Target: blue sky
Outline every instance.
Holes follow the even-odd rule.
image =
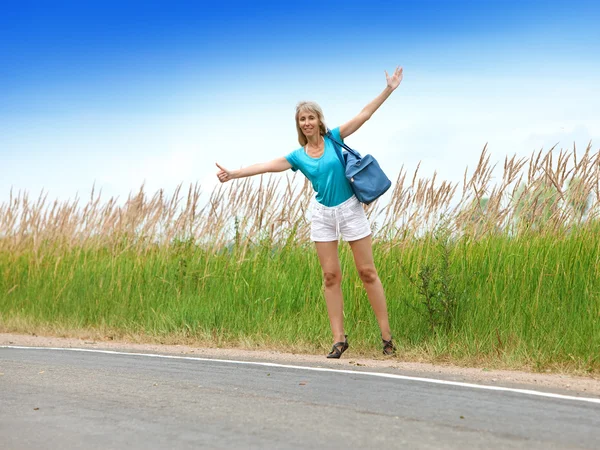
[[[26,190],[35,198],[42,188],[53,198],[86,197],[94,183],[107,196],[125,197],[144,183],[149,194],[161,188],[171,192],[178,183],[200,183],[206,192],[216,184],[214,161],[233,168],[281,156],[297,148],[293,115],[297,101],[308,99],[320,102],[329,126],[336,126],[352,117],[385,87],[384,72],[402,64],[405,73],[402,85],[363,128],[347,140],[360,151],[374,153],[393,179],[403,163],[411,172],[421,160],[423,176],[437,171],[442,178],[460,181],[467,166],[474,166],[486,141],[494,161],[554,145],[583,148],[592,139],[596,150],[600,142],[600,84],[597,80],[600,63],[600,7],[593,1],[371,1],[236,2],[38,1],[4,2],[0,25],[0,202],[8,199],[10,190]]]

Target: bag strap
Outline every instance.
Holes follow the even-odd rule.
[[[334,148],[339,159],[341,163],[344,168],[346,167],[346,163],[342,153],[339,147],[338,146],[340,145],[332,136],[331,130],[327,129],[327,131],[326,135],[334,144]]]
[[[333,137],[330,129],[327,129],[327,133],[326,136],[336,144],[342,147],[354,155],[357,159],[361,160],[361,155],[356,151],[351,148],[344,143],[339,142],[335,139]],[[333,145],[339,153],[338,152],[338,157],[341,157],[341,150],[339,150],[337,146]],[[345,166],[345,160],[341,163]]]

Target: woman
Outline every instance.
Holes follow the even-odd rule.
[[[299,143],[303,146],[284,157],[236,170],[228,170],[218,164],[218,178],[222,183],[232,179],[251,176],[269,172],[280,172],[288,169],[299,170],[311,181],[316,194],[312,209],[311,238],[315,243],[324,278],[324,291],[334,344],[327,358],[339,358],[348,347],[347,336],[344,332],[343,317],[343,301],[341,287],[341,271],[338,253],[339,234],[350,244],[359,275],[363,283],[380,328],[384,355],[393,355],[395,350],[389,325],[385,294],[374,264],[372,252],[371,229],[362,206],[353,194],[350,184],[345,177],[344,169],[336,154],[332,141],[327,137],[323,114],[320,107],[315,102],[302,102],[297,105],[295,117]],[[391,77],[386,73],[387,87],[355,117],[346,123],[331,131],[333,139],[339,142],[357,131],[372,115],[401,83],[404,69],[398,66]]]

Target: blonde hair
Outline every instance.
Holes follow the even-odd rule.
[[[324,116],[321,108],[316,102],[308,101],[302,101],[297,104],[296,108],[295,119],[298,136],[298,141],[300,145],[304,146],[308,143],[307,139],[299,125],[299,121],[298,120],[300,112],[305,111],[310,112],[316,114],[319,121],[319,129],[321,135],[325,135],[327,130],[325,125]]]

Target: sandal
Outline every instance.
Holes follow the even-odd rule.
[[[382,337],[383,347],[383,354],[387,356],[391,356],[395,354],[396,349],[393,343],[392,337],[391,336],[389,340],[384,340]]]
[[[326,357],[329,358],[339,359],[340,357],[348,348],[349,347],[347,339],[347,335],[345,335],[345,341],[341,342],[337,342],[333,344],[332,349],[330,353],[328,353]]]

